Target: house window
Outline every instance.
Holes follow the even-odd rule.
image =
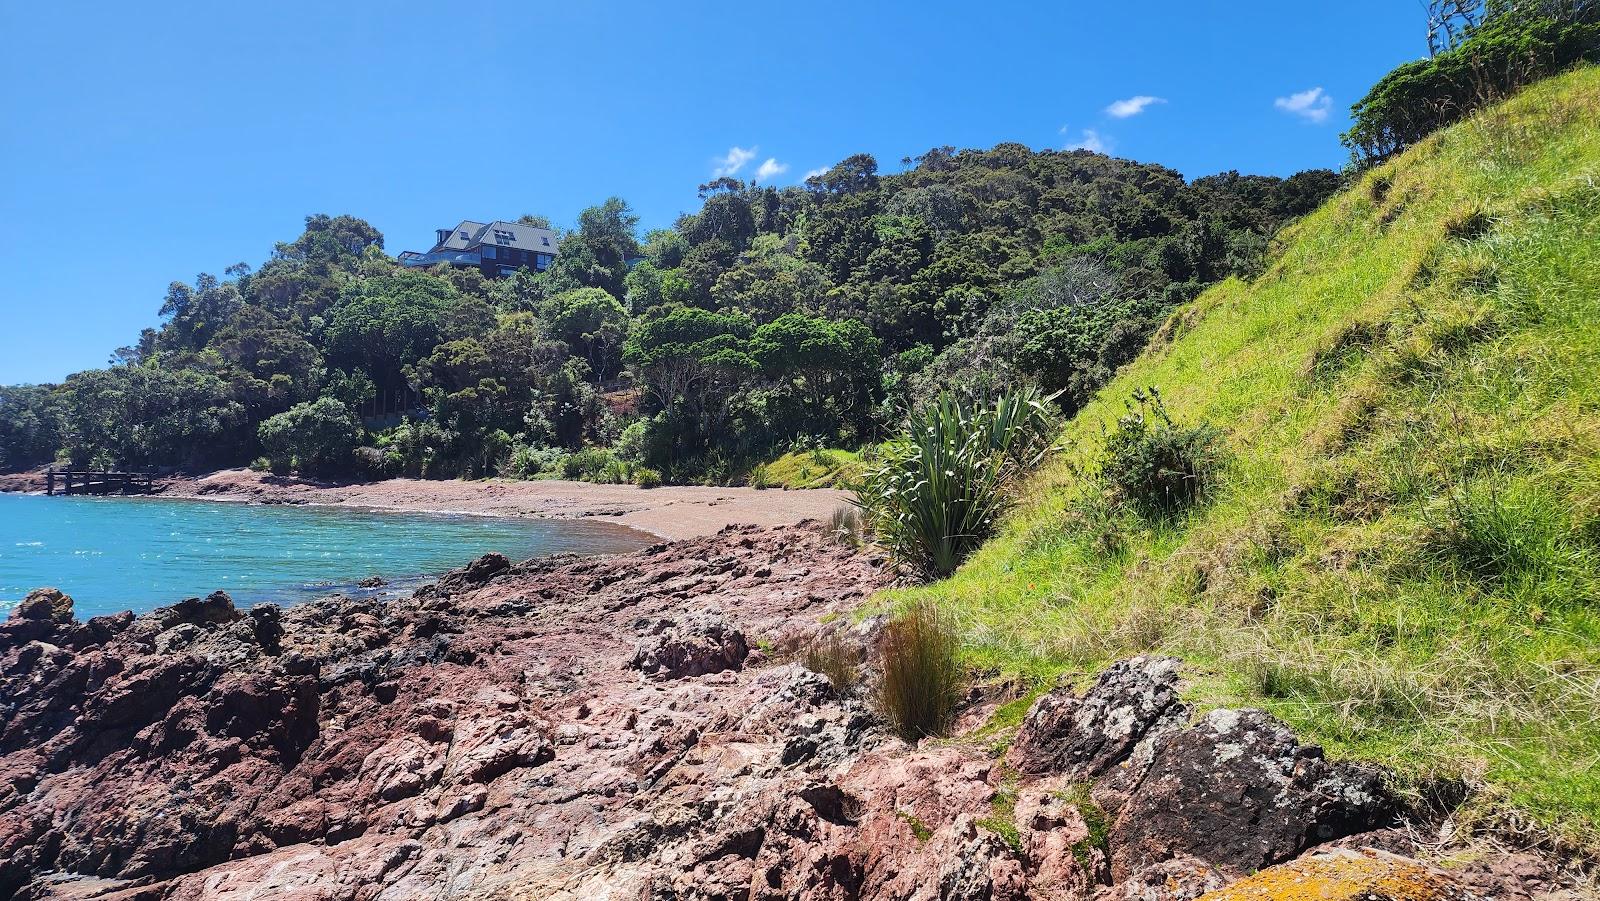
[[[542,246],[549,246],[550,242],[548,236],[541,236]]]
[[[496,259],[497,252],[495,247],[490,245],[481,245],[482,257],[485,259]]]
[[[459,238],[464,241],[469,240],[468,232],[462,231],[458,233]]]
[[[497,244],[510,246],[515,239],[513,231],[495,229],[494,232],[494,237]]]

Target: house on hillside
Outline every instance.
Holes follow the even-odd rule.
[[[477,267],[485,276],[494,277],[509,275],[524,267],[539,272],[549,267],[558,251],[560,238],[553,230],[523,224],[501,221],[482,223],[465,220],[453,229],[437,229],[435,245],[427,252],[406,251],[399,255],[399,263],[409,267],[428,267],[442,263],[457,267]]]

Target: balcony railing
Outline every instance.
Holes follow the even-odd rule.
[[[482,261],[477,251],[455,252],[423,253],[408,251],[400,254],[398,259],[401,264],[410,267],[425,267],[442,263],[473,265],[477,265]]]

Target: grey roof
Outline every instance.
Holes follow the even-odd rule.
[[[510,247],[532,252],[555,254],[560,242],[559,235],[552,230],[528,225],[497,220],[489,223],[481,223],[465,219],[454,229],[446,240],[435,245],[431,252],[468,250],[481,244]]]

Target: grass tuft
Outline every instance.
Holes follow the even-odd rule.
[[[829,632],[826,636],[820,637],[809,643],[801,653],[801,662],[806,668],[827,678],[834,689],[842,694],[853,691],[859,681],[860,653],[856,647],[844,639],[836,632]]]
[[[952,722],[961,691],[963,671],[957,658],[958,642],[948,617],[932,604],[915,604],[884,626],[878,658],[882,671],[878,694],[879,706],[894,732],[908,742],[946,734]]]

